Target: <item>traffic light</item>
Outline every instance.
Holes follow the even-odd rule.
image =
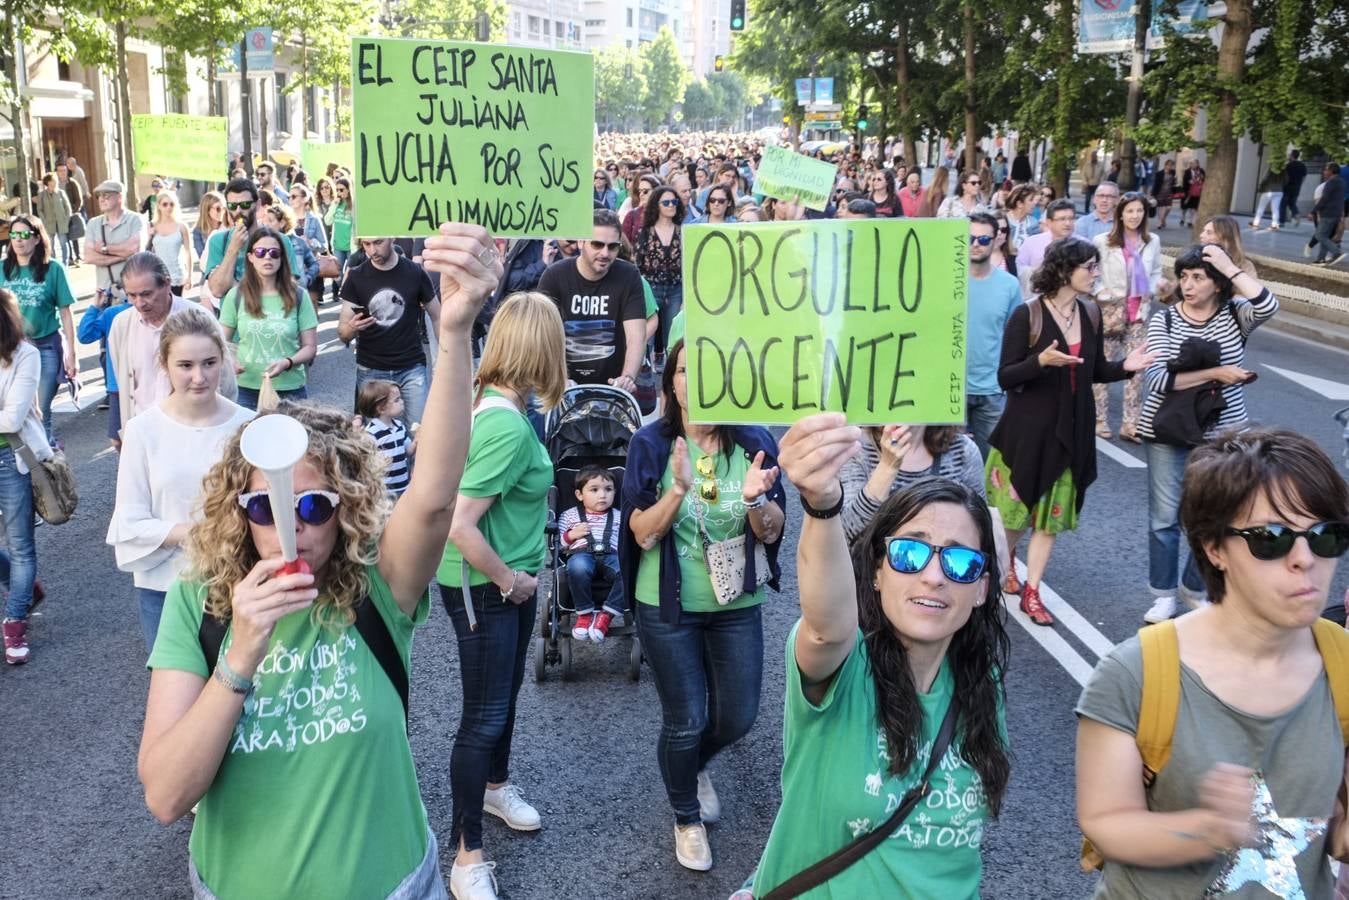
[[[724,71],[724,57],[721,55],[716,55],[714,61],[714,70],[719,73]]]
[[[746,0],[731,0],[730,17],[730,31],[743,31],[745,26],[746,10]]]
[[[859,131],[865,131],[868,127],[868,108],[866,104],[859,105],[857,121],[856,125]]]
[[[480,11],[475,18],[475,39],[479,42],[489,42],[491,35],[491,22],[489,14],[484,11]]]

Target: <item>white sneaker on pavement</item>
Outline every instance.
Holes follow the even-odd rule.
[[[698,772],[697,779],[697,794],[699,803],[701,820],[707,824],[717,823],[721,816],[721,804],[718,796],[706,770]]]
[[[510,782],[498,789],[486,789],[484,797],[484,811],[500,818],[511,828],[518,831],[535,831],[541,829],[541,819],[537,810],[525,801],[518,787]]]
[[[453,863],[450,878],[450,890],[455,900],[498,900],[497,886],[494,874],[496,862],[483,862],[464,866]]]
[[[1155,624],[1171,619],[1177,614],[1178,603],[1174,596],[1163,596],[1157,598],[1152,606],[1145,614],[1143,618],[1146,623]]]
[[[709,871],[713,866],[712,856],[705,826],[701,822],[686,826],[675,825],[675,849],[677,861],[685,868],[696,871]]]

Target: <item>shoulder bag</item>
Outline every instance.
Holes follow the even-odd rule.
[[[17,456],[22,459],[29,470],[34,509],[45,522],[54,525],[63,524],[71,518],[78,504],[78,494],[73,473],[62,452],[56,451],[50,459],[40,461],[18,433],[7,433],[3,435]]]
[[[958,714],[958,705],[954,697],[945,714],[921,780],[906,793],[897,809],[880,825],[783,882],[764,896],[761,900],[789,900],[810,891],[846,870],[876,848],[894,833],[929,792],[931,777],[945,755],[953,738]]]
[[[712,541],[707,533],[700,508],[695,499],[693,503],[701,540],[704,559],[718,604],[722,606],[730,604],[744,592],[746,553],[746,534],[720,541]],[[756,588],[766,583],[771,576],[765,548],[761,541],[756,541],[754,547],[756,571]],[[751,527],[747,519],[745,528]]]

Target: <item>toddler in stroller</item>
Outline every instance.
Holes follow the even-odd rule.
[[[572,632],[573,639],[600,643],[607,637],[612,620],[623,611],[623,587],[619,569],[618,554],[620,517],[614,506],[617,486],[613,473],[601,466],[587,465],[578,472],[575,481],[575,495],[580,505],[564,510],[558,522],[561,546],[566,558],[568,585],[576,616]],[[610,587],[602,606],[597,608],[594,588],[608,580]]]

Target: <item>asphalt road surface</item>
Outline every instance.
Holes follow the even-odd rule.
[[[63,526],[38,528],[39,573],[49,596],[29,631],[35,659],[24,667],[0,670],[0,773],[0,898],[186,898],[188,820],[162,827],[147,813],[134,769],[148,679],[130,577],[117,571],[104,535],[113,499],[116,457],[106,449],[104,413],[93,409],[94,391],[85,391],[83,412],[60,403],[56,423],[78,478],[82,502],[76,519]],[[673,859],[672,821],[653,755],[660,709],[648,669],[635,686],[626,679],[627,641],[577,648],[575,681],[527,679],[521,694],[511,775],[543,815],[543,831],[517,835],[489,816],[485,825],[485,850],[497,862],[502,895],[512,898],[720,898],[732,892],[757,862],[778,804],[785,636],[797,613],[794,552],[785,552],[783,590],[765,606],[766,657],[761,712],[754,730],[710,767],[724,804],[724,819],[710,829],[716,867],[709,873],[686,872]],[[988,898],[1082,898],[1092,883],[1078,868],[1073,783],[1074,702],[1090,669],[1112,644],[1133,634],[1150,602],[1146,589],[1146,472],[1140,447],[1115,443],[1100,454],[1100,480],[1089,490],[1080,530],[1060,539],[1046,577],[1045,597],[1060,623],[1053,630],[1026,625],[1018,612],[1008,618],[1014,653],[1007,675],[1007,710],[1014,771],[1001,820],[987,833],[983,890]],[[1338,459],[1345,446],[1330,413],[1349,401],[1349,356],[1265,329],[1250,341],[1250,365],[1261,377],[1246,393],[1253,419],[1306,432]],[[441,842],[443,871],[450,868],[448,760],[459,713],[458,670],[452,628],[436,597],[429,623],[419,631],[413,654],[411,739],[426,807]],[[336,340],[336,309],[321,309],[321,355],[310,377],[311,396],[350,409],[354,360]],[[786,541],[793,546],[801,516],[793,496]],[[1331,596],[1342,596],[1349,578],[1341,570]],[[82,367],[97,369],[87,347]]]

